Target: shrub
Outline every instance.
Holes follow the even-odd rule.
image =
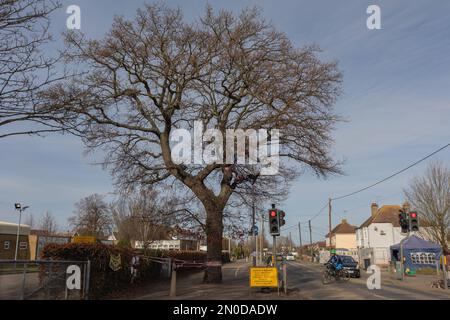
[[[125,246],[112,246],[99,243],[92,244],[72,243],[67,244],[49,244],[44,247],[41,253],[41,259],[56,260],[91,261],[89,292],[90,299],[98,299],[103,297],[116,291],[123,290],[131,285],[131,274],[130,270],[132,257],[137,254],[141,258],[137,267],[138,271],[138,278],[134,281],[139,282],[146,281],[157,277],[161,274],[162,266],[161,264],[153,262],[145,257],[160,257],[177,259],[189,262],[205,262],[207,257],[206,252],[196,251],[179,251],[143,250],[134,250]],[[121,269],[117,271],[113,271],[109,265],[111,255],[121,255]],[[226,263],[230,261],[230,257],[228,253],[222,253],[222,263]],[[199,270],[195,267],[189,270]]]
[[[132,257],[135,253],[132,249],[121,247],[104,245],[100,243],[92,244],[82,244],[70,243],[65,245],[55,244],[48,244],[43,249],[41,255],[43,259],[61,260],[84,261],[90,260],[91,264],[90,275],[89,294],[90,298],[97,299],[115,291],[121,290],[131,285],[131,274],[130,270]],[[161,265],[141,258],[138,267],[138,277],[137,281],[142,281],[159,276],[161,269]],[[113,271],[109,266],[110,258],[111,254],[116,255],[120,254],[121,260],[121,269],[117,271]]]
[[[145,250],[145,255],[143,250],[139,250],[146,256],[171,258],[182,260],[189,262],[205,262],[207,258],[206,252],[200,251],[180,250],[182,251],[176,250]],[[229,253],[225,252],[226,253],[222,253],[222,263],[226,263],[230,262],[230,257]]]

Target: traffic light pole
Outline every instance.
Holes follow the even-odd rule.
[[[410,235],[410,231],[408,229],[407,236],[405,238],[400,241],[400,257],[401,261],[400,262],[401,280],[404,280],[404,256],[403,243],[408,239]]]
[[[273,265],[276,269],[277,267],[276,250],[276,236],[273,236]]]

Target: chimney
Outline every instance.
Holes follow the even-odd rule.
[[[375,202],[371,204],[371,216],[373,217],[377,214],[378,208],[377,202],[376,204]]]
[[[402,206],[403,210],[408,211],[410,210],[410,204],[408,202],[404,202]]]
[[[340,223],[345,224],[347,223],[347,220],[346,219],[342,219],[342,222]]]

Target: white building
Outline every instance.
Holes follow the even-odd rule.
[[[390,258],[390,246],[399,243],[405,236],[401,234],[401,229],[399,223],[399,211],[402,207],[398,205],[383,205],[380,209],[376,203],[372,203],[371,208],[371,215],[356,231],[356,236],[360,265],[365,269],[370,265],[374,264],[382,266],[389,264]]]

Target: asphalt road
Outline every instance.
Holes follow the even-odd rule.
[[[436,288],[431,288],[431,282],[436,280],[436,276],[419,276],[412,278],[407,278],[403,281],[395,279],[394,275],[386,272],[381,272],[381,289],[377,289],[369,290],[366,285],[367,279],[370,275],[362,270],[361,278],[352,278],[347,282],[339,282],[323,285],[321,281],[321,275],[324,269],[322,265],[301,262],[297,261],[287,261],[288,288],[299,291],[302,298],[307,299],[317,299],[336,300],[340,299],[369,300],[376,300],[380,299],[385,300],[424,299],[450,299],[450,290],[444,290]]]
[[[23,283],[23,273],[13,274],[0,274],[0,300],[15,300],[20,299],[22,290],[24,289],[26,293],[31,291],[39,286],[39,276],[37,272],[32,273],[26,273],[25,283]]]
[[[430,283],[435,280],[437,276],[419,276],[401,281],[395,279],[394,275],[383,272],[381,276],[381,290],[368,290],[366,283],[369,274],[363,271],[360,279],[351,278],[348,282],[332,283],[324,286],[321,281],[321,277],[324,267],[320,265],[306,262],[292,261],[287,261],[288,294],[280,293],[280,296],[275,289],[270,293],[264,293],[259,289],[249,289],[249,270],[250,264],[243,261],[223,265],[223,284],[202,284],[203,273],[201,272],[177,279],[177,295],[174,299],[205,299],[238,300],[254,299],[265,300],[291,299],[296,300],[338,300],[343,299],[362,300],[435,299],[450,299],[450,290],[444,290],[436,288],[431,288]],[[152,285],[141,289],[139,293],[135,293],[123,298],[134,299],[169,299],[169,281],[165,280],[156,285]]]

